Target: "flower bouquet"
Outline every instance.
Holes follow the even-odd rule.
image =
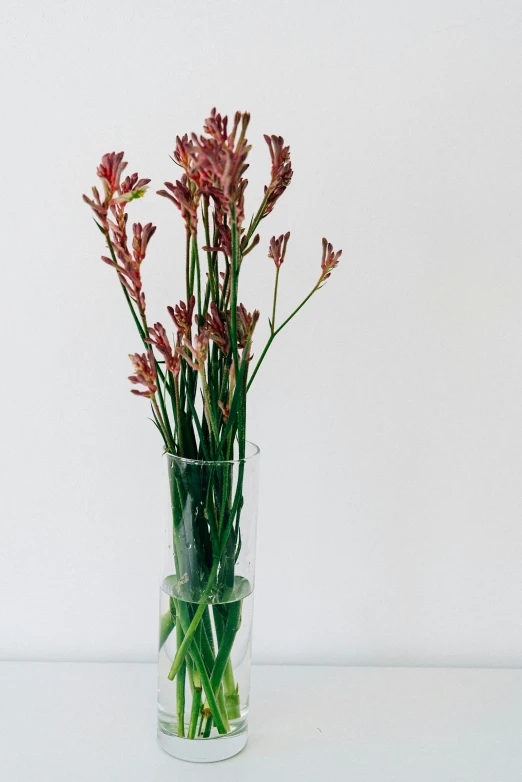
[[[114,269],[143,346],[143,352],[132,354],[131,392],[148,400],[167,460],[172,513],[167,532],[165,573],[161,586],[158,735],[161,746],[176,757],[198,761],[219,760],[237,753],[246,744],[249,680],[259,449],[247,441],[247,395],[274,339],[327,280],[342,254],[323,238],[320,274],[307,296],[280,323],[277,317],[277,298],[280,274],[288,249],[290,233],[270,238],[267,252],[276,269],[268,338],[255,362],[252,347],[260,311],[247,308],[240,299],[239,282],[243,264],[255,262],[248,256],[260,242],[259,228],[292,181],[290,150],[281,136],[265,135],[271,159],[270,177],[259,207],[248,223],[245,217],[245,202],[249,114],[236,112],[233,123],[213,109],[201,133],[177,137],[172,159],[180,170],[180,178],[157,191],[178,209],[185,226],[185,288],[181,302],[168,308],[170,328],[148,319],[141,268],[156,228],[151,223],[128,226],[128,204],[145,195],[150,181],[135,174],[122,178],[126,165],[122,153],[106,153],[96,171],[103,187],[92,189],[92,197],[85,196],[108,249],[102,260]]]

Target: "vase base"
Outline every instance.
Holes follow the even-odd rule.
[[[189,739],[171,735],[166,733],[159,726],[157,735],[159,745],[165,752],[172,756],[185,761],[200,763],[207,763],[225,760],[239,753],[246,746],[248,735],[247,724],[243,729],[228,735],[203,739]]]

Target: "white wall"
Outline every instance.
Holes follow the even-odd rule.
[[[273,267],[265,252],[270,234],[292,229],[292,239],[282,275],[281,313],[295,305],[317,278],[322,234],[344,249],[342,264],[302,317],[279,338],[251,396],[249,435],[263,450],[254,651],[257,662],[522,665],[522,418],[522,203],[522,5],[494,0],[442,0],[436,3],[318,0],[101,2],[33,2],[6,2],[2,9],[2,123],[2,359],[0,607],[0,653],[3,658],[151,660],[155,655],[157,594],[167,473],[145,403],[128,393],[129,353],[140,347],[111,270],[99,261],[101,240],[80,197],[95,182],[95,167],[103,151],[124,149],[132,171],[151,177],[156,188],[176,174],[169,159],[176,133],[198,129],[213,104],[223,111],[251,110],[253,143],[250,208],[268,173],[268,158],[261,133],[282,133],[292,146],[295,180],[264,230],[262,248],[249,259],[243,298],[268,316]],[[151,193],[132,212],[159,225],[145,269],[150,312],[160,319],[182,293],[182,229],[169,204]]]

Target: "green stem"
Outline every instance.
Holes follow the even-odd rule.
[[[216,579],[219,562],[216,558],[209,576],[209,579],[201,597],[201,602],[199,603],[193,618],[185,633],[183,641],[177,650],[177,652],[168,675],[169,680],[173,680],[177,673],[187,653],[204,612],[206,608],[205,600],[209,595]]]
[[[186,398],[192,414],[200,440],[200,445],[204,453],[205,459],[210,462],[210,455],[206,447],[205,440],[201,424],[195,408],[194,402],[192,398],[191,393],[189,389],[187,389]]]
[[[178,435],[178,446],[180,455],[184,455],[184,448],[182,431],[181,414],[180,407],[179,384],[178,377],[173,378],[174,394],[174,399],[176,422],[176,428]]]
[[[267,190],[264,197],[262,202],[255,216],[252,220],[251,224],[245,238],[245,245],[247,245],[255,231],[257,227],[263,218],[263,214],[266,207],[267,202],[270,195],[270,190]]]
[[[217,303],[219,295],[219,281],[217,278],[218,273],[215,267],[215,259],[218,253],[208,250],[207,253],[207,260],[209,276],[208,281],[208,286],[213,301]],[[207,247],[211,247],[209,215],[209,201],[208,196],[204,196],[203,205],[203,221],[205,234],[205,238]],[[205,300],[207,300],[207,296],[205,294]]]
[[[184,737],[185,733],[185,690],[186,668],[185,660],[177,675],[176,682],[177,717],[178,723],[178,737]],[[183,633],[180,622],[176,622],[176,638],[178,648],[182,641]]]
[[[198,717],[201,709],[202,693],[201,680],[198,672],[194,670],[193,678],[194,684],[194,688],[192,696],[192,702],[189,726],[187,736],[190,739],[194,739],[196,734]]]
[[[274,332],[275,326],[275,319],[277,299],[278,287],[280,268],[279,264],[276,268],[276,274],[274,290],[273,304],[271,326],[271,334],[275,333]]]
[[[198,645],[194,643],[189,650],[194,663],[194,677],[197,670],[201,683],[219,733],[223,734],[228,732],[230,728],[226,715],[221,713],[212,688],[210,682]],[[185,635],[185,637],[191,625],[186,603],[180,600],[177,603],[177,614],[180,618]]]
[[[140,312],[144,323],[140,323],[127,288],[121,283],[120,283],[126,300],[132,315],[134,321],[146,350],[150,350],[152,346],[147,342],[148,336],[148,328],[144,312]],[[174,440],[169,420],[159,382],[158,385],[158,396],[163,414],[164,418],[163,423],[163,428],[169,448],[174,452]],[[106,231],[105,236],[112,260],[117,264],[117,260],[109,234]],[[158,362],[154,359],[157,373],[161,382],[165,383],[165,376]]]
[[[174,454],[174,439],[167,410],[166,407],[163,394],[161,391],[161,382],[157,382],[157,392],[163,417],[163,425],[166,433],[170,451]]]
[[[228,658],[223,676],[223,680],[227,713],[229,719],[237,719],[241,717],[239,697],[239,688],[235,681],[232,666],[231,659]]]
[[[231,243],[232,247],[231,266],[231,338],[235,372],[237,378],[238,372],[238,351],[237,328],[237,304],[238,282],[238,257],[237,224],[235,212],[235,207],[232,203],[231,208]]]
[[[155,414],[160,426],[162,434],[166,443],[169,443],[169,439],[166,431],[165,424],[160,411],[156,400],[154,396],[151,396],[150,398]]]
[[[168,676],[169,680],[173,680],[177,673],[191,645],[193,638],[206,607],[205,601],[210,594],[215,582],[220,561],[225,549],[235,516],[239,509],[242,496],[242,487],[244,472],[244,460],[239,463],[238,479],[233,503],[229,515],[226,526],[221,537],[221,542],[219,554],[214,560],[207,584],[201,596],[201,600],[190,624],[187,621],[187,627],[183,626],[185,636],[181,645],[178,649],[170,670]],[[178,601],[178,606],[183,605],[182,601]]]
[[[247,357],[249,352],[251,341],[251,337],[249,337],[245,346],[238,375],[236,375],[236,385],[232,399],[227,423],[221,435],[221,439],[218,446],[216,454],[216,458],[218,458],[226,442],[228,436],[235,422],[236,414],[238,411],[244,386],[243,385],[243,379],[247,370],[248,364]]]
[[[187,308],[189,303],[190,295],[190,236],[190,232],[187,227],[186,240],[186,268],[185,272],[186,294],[186,300]]]
[[[204,364],[201,364],[199,370],[201,380],[204,403],[204,407],[210,431],[211,431],[215,438],[216,446],[218,445],[219,435],[212,411],[208,385],[206,381]]]
[[[302,308],[319,288],[321,279],[301,303],[281,325],[276,330],[272,332],[264,348],[248,383],[247,390],[248,391],[257,373],[270,346],[277,335]]]
[[[213,690],[216,692],[223,676],[237,632],[240,626],[241,608],[241,601],[236,601],[228,605],[228,615],[227,620],[210,679]]]
[[[197,243],[197,235],[193,235],[193,246],[194,264],[196,277],[197,291],[197,302],[198,320],[198,324],[201,325],[202,316],[201,297],[201,273],[199,255]]]

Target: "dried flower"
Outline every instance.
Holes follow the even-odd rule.
[[[169,370],[176,378],[179,374],[180,368],[180,360],[179,355],[172,350],[165,328],[159,322],[148,328],[149,337],[146,341],[150,344],[154,345],[158,351],[163,357],[165,361],[165,366],[168,372]]]
[[[342,253],[342,250],[335,252],[331,243],[327,242],[326,238],[322,238],[322,242],[323,250],[321,266],[322,270],[321,279],[326,280],[330,275],[332,270],[338,265],[339,259]]]
[[[168,305],[167,309],[177,328],[178,338],[181,338],[182,336],[189,337],[191,330],[192,320],[195,304],[195,297],[191,296],[189,300],[188,305],[181,301],[174,308]]]
[[[156,370],[154,357],[151,349],[149,349],[146,354],[130,354],[129,357],[133,364],[135,374],[129,377],[130,383],[144,385],[147,391],[140,391],[136,389],[131,389],[131,393],[152,399],[157,390],[156,381]]]
[[[273,259],[277,269],[281,266],[285,258],[287,246],[290,236],[290,232],[287,232],[285,235],[281,235],[279,238],[271,237],[268,257]]]
[[[208,354],[208,348],[209,336],[205,330],[201,330],[199,334],[194,335],[191,342],[185,335],[182,342],[183,347],[178,347],[177,351],[182,358],[194,369],[198,371],[203,368],[205,362]]]
[[[270,136],[264,134],[264,138],[269,148],[272,163],[270,184],[264,188],[266,201],[266,205],[263,213],[263,217],[267,216],[273,209],[277,201],[289,185],[291,181],[293,173],[290,158],[290,147],[284,145],[284,141],[283,137],[274,135]]]

